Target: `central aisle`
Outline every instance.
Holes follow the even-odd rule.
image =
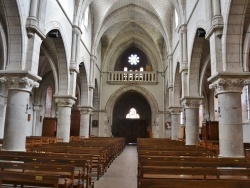
[[[135,146],[126,146],[123,152],[116,158],[108,169],[106,173],[97,181],[95,181],[94,186],[96,188],[136,188],[137,186],[137,161],[138,163],[137,154],[137,147]]]

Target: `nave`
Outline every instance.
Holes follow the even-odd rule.
[[[96,181],[94,187],[97,188],[136,188],[137,186],[137,147],[133,145],[127,145],[124,150],[114,161],[108,169],[106,173],[99,179],[101,180]]]

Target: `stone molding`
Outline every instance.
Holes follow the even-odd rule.
[[[75,104],[76,98],[71,96],[54,96],[55,98],[55,102],[58,106],[59,107],[71,107]]]
[[[93,107],[89,106],[79,106],[78,108],[80,112],[80,114],[87,114],[92,115],[93,113]]]
[[[42,40],[44,40],[46,37],[45,30],[42,30],[39,26],[37,18],[30,16],[27,19],[26,25],[27,33],[29,38],[33,36],[35,35],[33,34],[37,34],[41,39]]]
[[[217,94],[215,95],[221,94],[219,93],[232,92],[237,92],[241,93],[244,86],[244,85],[249,84],[250,84],[250,80],[249,79],[233,78],[219,78],[211,84],[209,86],[210,89],[215,89]]]
[[[2,77],[0,78],[0,82],[1,82],[6,84],[8,89],[12,89],[28,91],[29,91],[30,93],[33,88],[37,88],[39,87],[39,83],[27,77]]]
[[[203,97],[197,97],[199,98],[191,97],[185,97],[181,99],[181,103],[184,108],[199,108],[200,104],[202,104]]]
[[[180,115],[180,114],[182,111],[182,107],[169,107],[169,112],[170,110],[171,115]]]

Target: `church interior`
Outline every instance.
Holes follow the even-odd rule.
[[[250,96],[250,0],[54,0],[0,0],[0,185],[14,185],[66,187],[106,188],[132,188],[229,187],[250,187],[250,162]],[[13,161],[23,162],[14,167]],[[76,177],[76,167],[80,169]],[[203,170],[209,166],[210,170]]]

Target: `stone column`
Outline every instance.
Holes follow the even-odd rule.
[[[188,59],[187,52],[188,54],[187,47],[187,30],[186,25],[184,25],[180,28],[181,46],[181,54],[182,54],[181,58],[180,71],[182,79],[182,94],[181,96],[183,97],[188,95],[188,63]]]
[[[34,79],[35,77],[32,79],[28,77],[0,77],[0,81],[7,84],[8,92],[6,115],[4,134],[3,143],[3,150],[20,151],[26,151],[26,130],[28,123],[28,113],[29,105],[30,93],[33,87],[38,87],[39,85]]]
[[[186,97],[180,100],[184,108],[185,112],[185,120],[186,118],[185,125],[185,131],[186,145],[196,145],[199,140],[199,107],[201,103],[203,98],[201,97]]]
[[[180,129],[181,131],[180,122],[180,116],[182,107],[170,107],[169,109],[171,113],[171,139],[174,140],[178,140],[180,137]]]
[[[92,55],[91,58],[90,69],[89,90],[89,105],[92,106],[93,106],[93,95],[95,87],[95,65],[96,57]]]
[[[31,3],[29,16],[32,17],[37,18],[37,12],[39,0],[31,0]]]
[[[227,75],[218,75],[215,77],[210,79],[212,82],[209,87],[216,90],[216,96],[218,97],[219,107],[219,148],[220,152],[219,156],[224,157],[244,157],[243,140],[242,116],[241,97],[242,90],[245,82],[250,82],[242,77],[244,77],[244,73],[242,73],[237,76],[235,75],[225,76]]]
[[[78,52],[79,51],[80,39],[81,31],[79,27],[73,26],[72,37],[71,53],[70,70],[70,95],[75,96],[76,88],[76,83],[77,75],[79,72]]]
[[[71,109],[75,102],[75,97],[69,96],[57,96],[59,95],[55,96],[55,101],[57,104],[57,133],[56,137],[59,138],[63,138],[63,142],[69,142],[70,140],[70,134],[71,116]]]
[[[42,109],[42,105],[34,104],[33,107],[33,115],[32,130],[32,135],[35,136],[36,134],[36,128],[37,124],[36,126],[37,120],[37,112],[40,112]]]
[[[93,108],[89,106],[80,106],[78,107],[81,115],[80,120],[80,131],[79,136],[84,136],[85,138],[89,138],[90,130],[90,116],[93,110]]]
[[[208,25],[211,26],[211,27],[206,34],[206,40],[207,38],[210,42],[210,50],[211,58],[210,56],[211,62],[211,75],[213,76],[222,71],[223,70],[222,55],[222,43],[221,38],[223,31],[224,24],[222,14],[221,16],[220,9],[220,0],[211,0],[206,3],[209,3],[208,10],[212,15],[212,20],[210,18],[210,14],[208,15],[209,17],[208,21],[209,20],[213,21],[212,22],[212,23]],[[211,4],[212,2],[212,6],[211,8]]]

